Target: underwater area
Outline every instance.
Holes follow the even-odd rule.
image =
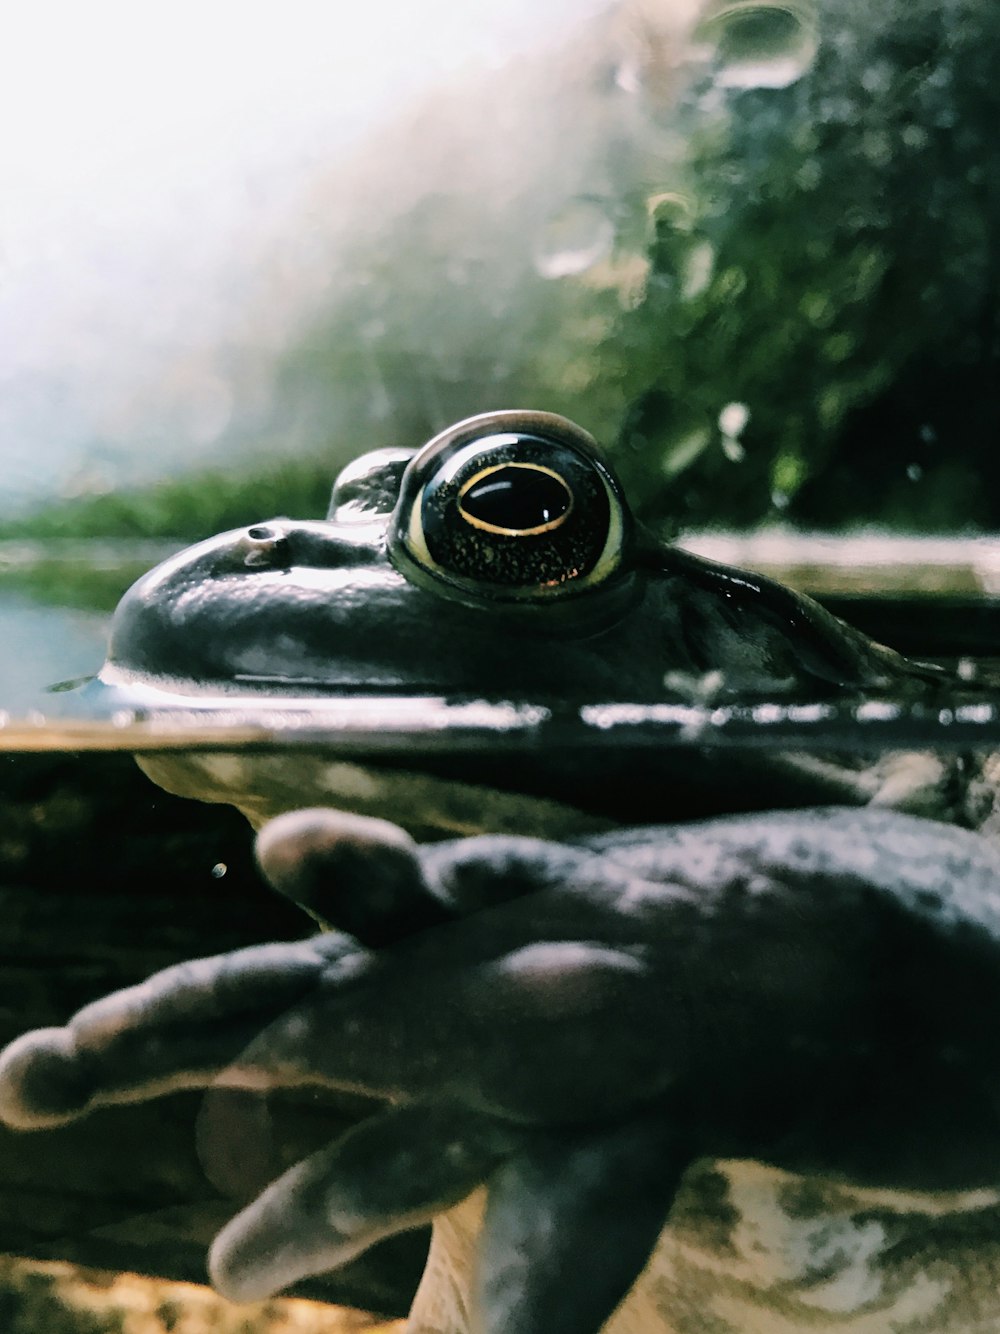
[[[486,833],[573,842],[628,828],[794,807],[875,805],[1000,838],[1000,89],[1000,14],[984,0],[593,0],[384,6],[370,18],[309,2],[293,12],[221,4],[212,19],[105,1],[85,25],[64,5],[65,55],[27,15],[0,69],[30,134],[0,152],[10,217],[0,224],[0,450],[0,900],[0,1045],[188,958],[306,938],[316,925],[254,860],[253,833],[282,812],[320,805],[392,822],[424,844]],[[231,1089],[220,1081],[25,1135],[0,1126],[0,1317],[10,1334],[249,1334],[402,1328],[428,1252],[425,1220],[276,1297],[242,1306],[209,1292],[205,1253],[225,1221],[292,1164],[373,1114],[365,1090]],[[838,1182],[721,1153],[687,1169],[661,1250],[663,1303],[642,1334],[989,1329],[1000,1319],[1000,1185],[964,1183],[939,1196]],[[521,531],[537,542],[538,565],[498,574],[504,543]],[[427,504],[450,493],[474,532],[452,543]],[[531,474],[530,521],[488,490]],[[399,456],[434,441],[417,493]],[[414,1334],[463,1330],[425,1304]],[[572,454],[576,486],[543,449]],[[38,91],[51,60],[64,91]],[[700,558],[727,567],[718,591]],[[596,539],[583,511],[596,494]]]

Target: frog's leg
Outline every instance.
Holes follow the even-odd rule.
[[[621,1087],[609,1087],[580,1055],[590,1036],[626,1024],[626,1038],[616,1040],[616,1051],[646,1064],[641,1022],[649,973],[641,952],[596,941],[616,939],[619,895],[610,889],[632,885],[630,874],[588,850],[516,838],[483,838],[429,849],[428,876],[458,919],[434,931],[418,932],[390,949],[374,953],[336,931],[293,944],[261,946],[176,966],[82,1009],[65,1028],[45,1029],[19,1038],[0,1058],[0,1118],[17,1127],[57,1125],[100,1105],[136,1101],[181,1088],[205,1087],[225,1070],[229,1081],[255,1088],[308,1085],[368,1092],[377,1097],[415,1097],[453,1085],[459,1068],[468,1071],[466,1094],[482,1108],[536,1119],[579,1120],[573,1097],[585,1091],[587,1114],[596,1117],[623,1107]],[[542,1055],[549,1042],[570,1063],[575,1093]],[[529,1048],[539,1068],[528,1079],[524,1062]],[[672,911],[671,896],[654,887],[664,911]],[[527,910],[505,901],[526,895],[533,901]],[[492,904],[494,912],[461,914],[471,906]]]

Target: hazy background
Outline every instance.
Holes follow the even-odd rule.
[[[418,6],[394,0],[367,7],[311,0],[155,4],[100,0],[86,4],[44,1],[5,12],[0,59],[0,439],[4,466],[0,513],[35,499],[155,477],[205,458],[241,430],[252,452],[255,431],[282,434],[269,400],[273,362],[332,281],[328,234],[338,223],[309,194],[360,141],[438,82],[492,70],[599,8],[585,0],[497,0],[474,4],[430,0]]]

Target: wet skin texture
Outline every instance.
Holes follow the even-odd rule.
[[[560,416],[517,411],[485,414],[447,429],[420,451],[384,450],[358,459],[339,477],[326,521],[275,520],[218,536],[181,553],[140,580],[123,599],[115,618],[104,681],[120,688],[139,683],[165,689],[263,694],[392,689],[508,696],[521,692],[570,698],[665,698],[667,673],[696,677],[721,672],[720,692],[822,696],[847,688],[866,689],[936,680],[935,669],[908,662],[840,622],[810,600],[760,576],[715,564],[657,541],[633,521],[617,481],[590,436]]]
[[[114,617],[109,655],[96,692],[106,706],[179,705],[206,694],[274,706],[283,698],[378,692],[556,704],[564,718],[578,705],[614,701],[859,698],[874,690],[926,697],[954,683],[941,669],[908,660],[864,637],[810,600],[763,577],[718,565],[658,541],[633,520],[613,473],[590,436],[560,416],[528,411],[483,414],[448,429],[419,451],[383,450],[356,460],[338,478],[327,520],[278,519],[218,536],[177,555],[144,577],[125,595]],[[608,821],[642,823],[772,807],[879,802],[968,824],[964,782],[956,758],[890,772],[849,755],[830,760],[755,751],[604,748],[595,764],[539,746],[526,758],[513,750],[422,754],[419,736],[411,753],[377,757],[366,773],[335,783],[324,759],[241,756],[224,771],[202,755],[148,755],[140,762],[153,780],[175,793],[237,804],[256,825],[284,810],[321,803],[391,817],[422,838],[474,832],[537,832],[558,835]]]
[[[57,1125],[104,1104],[140,1100],[182,1086],[358,1088],[386,1100],[386,1109],[285,1174],[225,1228],[212,1249],[211,1271],[220,1290],[240,1300],[261,1296],[345,1261],[382,1236],[438,1214],[484,1181],[490,1187],[474,1294],[482,1329],[490,1334],[584,1334],[598,1329],[633,1283],[666,1220],[683,1172],[697,1158],[738,1155],[792,1170],[903,1190],[953,1190],[998,1183],[1000,1006],[1000,854],[977,835],[888,811],[827,808],[618,832],[569,844],[491,836],[418,847],[393,825],[328,811],[295,812],[262,833],[258,856],[272,883],[338,929],[297,944],[265,946],[178,966],[82,1010],[66,1027],[26,1034],[0,1058],[0,1116],[22,1129]]]

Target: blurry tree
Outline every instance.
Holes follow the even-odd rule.
[[[621,434],[622,464],[649,511],[678,523],[751,523],[777,513],[807,525],[833,526],[865,520],[926,529],[1000,526],[1000,147],[995,128],[1000,121],[1000,8],[980,0],[909,0],[871,7],[860,0],[823,0],[815,16],[818,40],[812,65],[786,87],[726,86],[726,53],[722,50],[676,114],[690,137],[685,183],[694,214],[654,218],[651,273],[641,306],[623,317],[614,350],[630,407]],[[685,293],[685,267],[697,251],[710,275],[699,291]]]

